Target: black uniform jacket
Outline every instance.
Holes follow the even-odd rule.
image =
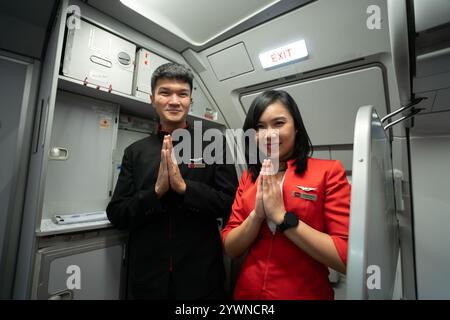
[[[139,299],[214,299],[222,296],[225,278],[222,249],[217,218],[223,218],[225,224],[228,219],[237,186],[235,165],[215,164],[193,167],[186,164],[179,164],[180,171],[186,183],[186,192],[182,196],[171,190],[158,200],[154,190],[160,164],[160,156],[164,132],[159,132],[127,146],[124,152],[121,170],[113,196],[107,208],[107,215],[112,224],[120,229],[128,229],[130,233],[129,247],[128,282],[130,298]],[[203,142],[203,150],[207,143]],[[192,135],[193,129],[188,129]]]

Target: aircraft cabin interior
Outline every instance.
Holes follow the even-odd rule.
[[[106,216],[106,207],[111,199],[120,171],[124,149],[135,141],[157,133],[158,116],[150,101],[152,72],[167,61],[188,65],[194,76],[188,122],[219,130],[233,141],[232,131],[241,128],[252,101],[266,89],[281,89],[289,93],[297,102],[314,149],[313,158],[340,160],[351,185],[351,201],[346,275],[330,268],[329,279],[338,300],[411,300],[450,299],[450,61],[450,0],[445,0],[191,0],[16,0],[0,0],[0,299],[72,300],[89,299],[127,299],[127,231],[115,229]],[[242,261],[224,256],[228,292],[233,289]],[[82,269],[81,287],[68,287],[68,277]],[[246,168],[242,162],[235,166],[238,179]]]

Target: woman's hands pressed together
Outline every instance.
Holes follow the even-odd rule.
[[[269,159],[264,160],[258,180],[258,182],[255,211],[258,216],[257,208],[260,202],[259,198],[261,198],[263,205],[263,211],[266,217],[272,221],[277,225],[283,222],[285,212],[286,212],[281,191],[280,184],[277,180],[276,174],[271,160]]]

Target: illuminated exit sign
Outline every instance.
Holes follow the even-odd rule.
[[[296,42],[283,46],[279,48],[264,52],[259,55],[260,60],[263,68],[265,69],[297,60],[304,58],[308,56],[308,52],[306,46],[305,40],[301,40]]]

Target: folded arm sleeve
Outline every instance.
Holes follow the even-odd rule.
[[[349,228],[350,199],[351,189],[346,176],[345,169],[339,161],[335,161],[329,170],[326,182],[326,190],[324,208],[327,232],[331,237],[340,257],[345,265],[347,264],[348,236]]]
[[[190,210],[218,218],[223,218],[225,223],[228,219],[228,217],[237,185],[237,180],[236,171],[234,165],[215,164],[214,173],[214,181],[212,186],[202,182],[185,179],[186,189],[184,196],[184,206]]]
[[[247,170],[242,175],[240,179],[239,184],[231,210],[230,218],[229,218],[228,222],[221,232],[222,239],[222,243],[224,243],[227,235],[232,230],[237,227],[241,225],[246,218],[243,211],[243,203],[242,194],[245,189],[246,181],[248,177]]]
[[[147,223],[158,217],[163,210],[155,192],[155,185],[150,183],[140,190],[136,190],[133,177],[133,159],[131,150],[127,148],[124,153],[120,173],[113,196],[106,210],[108,218],[114,226],[120,229],[132,229],[143,223]]]

